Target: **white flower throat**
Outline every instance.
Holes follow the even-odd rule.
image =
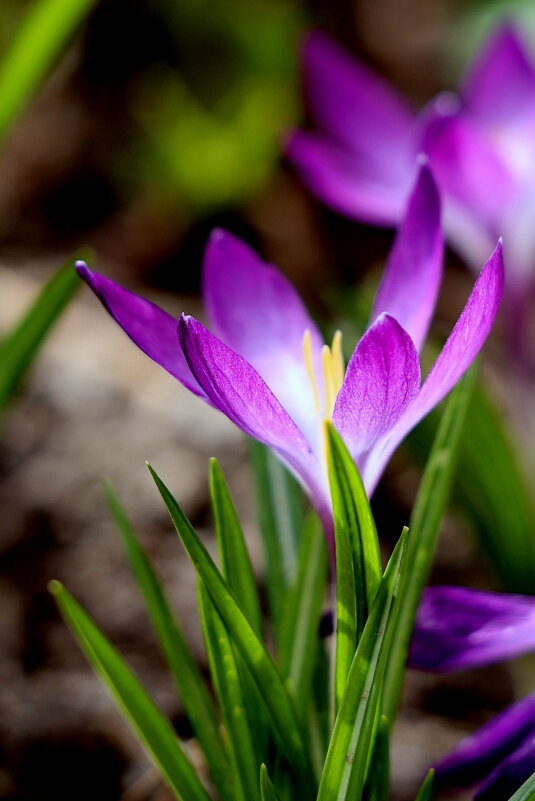
[[[321,383],[318,382],[313,358],[311,330],[307,329],[304,334],[302,344],[304,360],[314,400],[314,412],[316,416],[322,414],[322,419],[331,421],[336,398],[344,380],[345,368],[342,350],[342,334],[340,330],[335,331],[331,346],[324,345],[321,352],[321,366],[324,390],[324,398],[322,410],[322,396],[320,390]]]

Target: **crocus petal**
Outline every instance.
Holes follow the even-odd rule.
[[[364,456],[377,440],[392,428],[415,397],[420,384],[420,366],[417,352],[412,341],[396,320],[387,314],[382,314],[361,339],[348,364],[344,381],[337,398],[333,413],[333,423],[342,436],[358,466],[362,469]]]
[[[418,610],[417,619],[410,650],[409,665],[414,668],[431,671],[449,671],[480,667],[502,660],[509,659],[535,650],[535,598],[519,595],[484,592],[458,587],[430,587],[425,590]]]
[[[77,271],[95,293],[113,318],[138,347],[192,392],[209,402],[206,395],[192,374],[177,341],[177,320],[154,304],[125,289],[106,277],[90,270],[84,262],[80,261],[76,264]]]
[[[499,243],[477,280],[470,296],[456,324],[419,392],[390,432],[375,448],[369,455],[366,461],[366,477],[365,482],[369,492],[372,492],[390,456],[405,436],[432,408],[438,404],[453,387],[472,363],[482,347],[490,331],[498,310],[503,290],[504,276],[501,243]]]
[[[193,374],[212,404],[223,413],[245,433],[272,448],[301,481],[319,512],[327,508],[325,483],[320,468],[319,463],[302,433],[260,376],[246,360],[213,335],[196,319],[182,314],[178,326],[178,336],[180,345]]]
[[[437,783],[443,786],[466,786],[482,779],[504,758],[508,756],[535,728],[535,692],[512,705],[464,740],[449,754],[435,765]]]
[[[473,801],[508,801],[519,788],[535,771],[535,727],[531,733],[520,745],[495,768],[480,786]]]
[[[303,48],[305,91],[314,119],[321,129],[351,150],[366,154],[374,161],[388,164],[390,174],[404,173],[406,166],[400,155],[411,134],[413,114],[405,100],[385,81],[345,51],[325,35],[315,32],[308,37]]]
[[[241,355],[261,376],[292,418],[308,438],[312,437],[311,427],[318,428],[314,415],[314,398],[309,382],[303,354],[303,337],[307,328],[311,333],[312,356],[317,375],[321,376],[321,352],[323,341],[298,294],[281,272],[271,265],[264,262],[245,244],[227,232],[219,230],[213,232],[206,250],[203,271],[203,293],[205,306],[214,334],[233,350]]]
[[[450,96],[439,96],[423,114],[421,148],[428,155],[431,168],[440,190],[462,204],[468,214],[474,214],[482,225],[496,238],[502,233],[500,229],[504,208],[515,199],[520,187],[510,171],[481,131],[465,117]],[[454,230],[449,233],[454,237]]]
[[[306,132],[296,132],[289,140],[286,151],[307,187],[324,203],[345,216],[376,225],[393,226],[400,220],[413,177],[414,167],[407,167],[406,173],[400,176],[391,174],[387,165],[376,161],[367,154],[352,151],[321,134]]]
[[[416,184],[410,196],[406,212],[388,259],[372,312],[372,321],[383,312],[389,312],[410,336],[418,351],[423,345],[435,307],[442,274],[443,242],[440,220],[440,201],[436,185],[429,168],[424,164],[419,171]]]
[[[461,94],[466,108],[479,124],[490,129],[502,123],[509,126],[517,116],[522,117],[535,111],[535,70],[529,54],[519,34],[510,23],[502,23],[487,40],[465,78]]]

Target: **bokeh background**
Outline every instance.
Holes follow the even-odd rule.
[[[505,15],[518,17],[529,33],[535,23],[533,4],[439,0],[218,0],[94,0],[33,97],[0,141],[0,334],[16,321],[52,270],[83,244],[94,249],[94,267],[173,310],[202,314],[198,295],[202,252],[209,230],[220,225],[242,236],[289,275],[328,329],[336,318],[351,330],[362,320],[394,233],[349,222],[320,206],[301,185],[282,152],[290,128],[308,121],[300,90],[298,45],[306,29],[320,27],[388,78],[419,106],[440,89],[451,88],[492,22]],[[0,422],[0,797],[11,801],[167,799],[168,793],[65,630],[45,587],[51,577],[63,580],[116,643],[187,741],[191,733],[158,652],[100,491],[101,476],[111,477],[169,590],[196,653],[204,660],[197,624],[195,581],[143,464],[150,458],[210,545],[212,537],[207,488],[207,458],[218,455],[232,488],[261,574],[246,445],[229,423],[186,393],[131,345],[86,290],[80,292],[53,332],[23,388]],[[526,681],[527,663],[518,663],[512,673],[503,666],[447,678],[409,675],[404,710],[394,742],[393,765],[396,798],[412,798],[425,767],[469,730],[502,708]],[[500,585],[465,516],[454,511],[445,519],[434,581],[498,589]],[[414,461],[401,452],[378,491],[373,503],[386,551],[407,519],[419,476]],[[451,254],[435,328],[438,336],[447,334],[472,280]],[[0,0],[0,55],[8,49],[32,3]],[[500,346],[487,347],[487,373],[499,394]],[[508,399],[509,410],[521,415],[525,401]],[[529,447],[520,458],[530,465]]]

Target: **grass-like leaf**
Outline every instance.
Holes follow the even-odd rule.
[[[277,630],[283,611],[285,594],[294,578],[298,560],[299,540],[304,515],[303,510],[302,493],[297,483],[284,467],[264,445],[251,440],[249,444],[255,482],[259,522],[265,558],[265,577],[271,618]]]
[[[0,96],[0,140],[4,137],[9,127],[37,89],[74,32],[91,8],[96,4],[96,0],[34,0],[24,16],[8,49],[0,60],[0,85],[2,89]]]
[[[402,579],[403,604],[400,611],[391,651],[391,657],[386,674],[383,710],[390,723],[394,722],[401,692],[407,654],[415,618],[422,591],[427,580],[435,550],[440,524],[448,499],[467,411],[477,374],[476,364],[468,372],[453,391],[446,405],[421,482],[410,521],[410,534]]]
[[[313,783],[309,756],[297,713],[278,670],[263,644],[259,639],[225,580],[222,576],[196,533],[174,498],[153,469],[149,466],[150,471],[166,505],[173,523],[194,566],[235,645],[250,671],[269,711],[274,733],[296,777],[301,783],[302,799],[310,797],[313,792]]]
[[[467,412],[466,429],[471,435],[463,438],[459,451],[459,466],[453,482],[452,499],[468,517],[478,537],[484,552],[507,591],[535,594],[535,511],[526,480],[518,460],[517,450],[504,420],[483,386],[479,384],[475,389]],[[409,446],[418,461],[424,462],[429,443],[437,428],[437,415],[433,414],[409,437]]]
[[[357,469],[341,438],[331,425],[327,423],[328,464],[334,520],[336,555],[336,582],[337,616],[335,672],[334,682],[335,712],[338,708],[345,689],[349,669],[382,575],[378,538],[368,499]]]
[[[435,771],[434,769],[430,769],[421,786],[416,797],[415,801],[433,801],[434,795],[434,785]]]
[[[121,536],[132,571],[142,592],[156,637],[176,683],[183,705],[205,757],[211,774],[220,796],[225,801],[233,801],[232,778],[226,749],[221,738],[218,716],[195,659],[174,616],[160,581],[140,544],[125,512],[110,484],[104,483],[104,493],[114,521]]]
[[[36,299],[14,328],[0,340],[0,410],[16,391],[21,381],[48,333],[81,284],[80,280],[72,266],[73,260],[69,259],[48,281],[40,291]],[[87,258],[87,252],[78,254]]]
[[[215,522],[216,533],[223,574],[258,636],[262,636],[262,618],[255,578],[241,526],[223,474],[217,460],[213,458],[210,462],[210,490]]]
[[[521,786],[510,798],[509,801],[534,801],[535,797],[535,773],[533,773]]]
[[[265,764],[262,764],[260,770],[260,785],[261,801],[279,801],[279,797],[277,794],[269,776],[267,768]]]
[[[227,734],[232,763],[232,773],[234,784],[233,801],[247,801],[257,795],[258,785],[258,763],[253,738],[251,734],[239,668],[229,636],[202,582],[199,579],[199,603],[203,632],[211,671]]]
[[[282,674],[289,679],[292,693],[298,713],[303,720],[309,704],[313,673],[318,649],[320,616],[327,586],[328,570],[328,555],[326,542],[321,525],[316,515],[312,514],[307,519],[301,537],[297,575],[293,586],[288,593],[281,625],[279,651],[279,663]]]
[[[175,795],[182,801],[211,801],[190,762],[181,747],[172,726],[155,705],[129,667],[85,611],[58,581],[52,581],[50,588],[62,615],[89,661],[106,686],[110,689],[121,710],[136,732]]]
[[[212,459],[210,463],[210,491],[215,521],[216,534],[222,569],[222,573],[258,636],[262,638],[262,617],[254,573],[240,523],[223,474],[217,460]],[[264,752],[269,728],[267,711],[247,667],[243,663],[241,657],[237,654],[237,660],[243,684],[243,692],[247,700],[247,706],[251,729],[258,754]],[[257,764],[253,768],[257,779]]]
[[[350,669],[346,687],[336,719],[320,784],[317,801],[360,801],[363,795],[367,768],[374,747],[385,669],[389,656],[390,646],[397,619],[399,606],[399,579],[405,548],[406,532],[403,532],[390,560],[378,590]]]
[[[365,795],[366,801],[387,801],[389,795],[390,785],[390,764],[389,741],[390,725],[386,717],[381,716],[376,736],[370,771],[369,772],[366,783]]]

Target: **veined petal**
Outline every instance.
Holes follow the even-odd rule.
[[[152,359],[178,380],[193,393],[208,401],[208,398],[192,374],[177,341],[177,320],[156,305],[127,290],[104,276],[90,270],[84,262],[80,261],[76,263],[76,270],[98,297],[104,306],[119,325],[135,344]]]
[[[409,665],[416,669],[432,671],[449,671],[480,667],[499,661],[512,658],[535,650],[535,598],[527,596],[485,592],[459,587],[429,587],[424,591],[418,611],[409,658]]]
[[[405,163],[399,157],[411,134],[413,113],[406,101],[384,80],[323,34],[316,32],[307,37],[303,50],[305,92],[314,118],[318,126],[352,151],[357,151],[383,163],[387,161],[389,174],[404,173]]]
[[[472,116],[476,118],[478,123],[490,129],[499,124],[509,125],[514,124],[515,118],[532,115],[535,110],[535,68],[530,55],[515,27],[507,22],[501,24],[487,40],[465,78],[462,89],[462,96],[464,104]]]
[[[519,744],[511,754],[501,761],[480,786],[473,801],[508,801],[520,786],[534,773],[535,763],[535,727],[520,745]]]
[[[321,376],[321,361],[322,337],[298,294],[282,273],[273,266],[262,261],[247,245],[225,231],[215,230],[211,236],[205,255],[203,269],[203,294],[205,306],[214,332],[223,342],[240,355],[257,371],[292,418],[307,436],[312,425],[317,426],[314,416],[314,398],[310,388],[303,352],[303,337],[307,328],[311,334],[312,358],[317,376]]]
[[[415,169],[413,162],[408,160],[406,170],[400,175],[389,173],[388,164],[381,162],[380,154],[373,155],[351,150],[322,134],[301,131],[294,133],[287,145],[287,154],[307,186],[323,203],[348,217],[377,225],[393,226],[398,222],[402,214]]]
[[[423,345],[434,310],[442,276],[443,239],[440,221],[440,201],[436,184],[426,164],[420,167],[415,186],[410,196],[406,212],[388,259],[375,302],[371,319],[375,320],[382,312],[389,312],[410,336],[419,351]]]
[[[437,784],[444,786],[466,786],[482,779],[503,759],[509,755],[519,744],[535,730],[535,692],[509,707],[460,743],[453,751],[435,765]]]
[[[409,431],[435,406],[440,402],[459,380],[475,359],[490,332],[498,310],[503,291],[504,276],[501,241],[481,272],[462,312],[428,376],[417,395],[387,436],[378,442],[366,460],[364,480],[369,493],[371,494],[390,456]]]
[[[473,213],[495,239],[500,235],[504,209],[515,200],[519,190],[519,184],[511,171],[485,136],[458,108],[453,107],[450,96],[439,96],[423,114],[421,149],[428,155],[431,168],[440,190],[462,204],[468,214]]]
[[[359,342],[348,364],[344,381],[337,398],[333,413],[333,423],[342,436],[355,462],[362,468],[363,458],[377,440],[390,431],[417,394],[420,383],[420,366],[417,352],[411,339],[395,319],[387,314],[382,314]]]
[[[179,342],[192,373],[213,405],[222,412],[245,433],[272,448],[302,482],[316,507],[325,510],[326,487],[320,466],[305,437],[260,376],[246,360],[213,335],[196,319],[182,314],[178,326]]]

